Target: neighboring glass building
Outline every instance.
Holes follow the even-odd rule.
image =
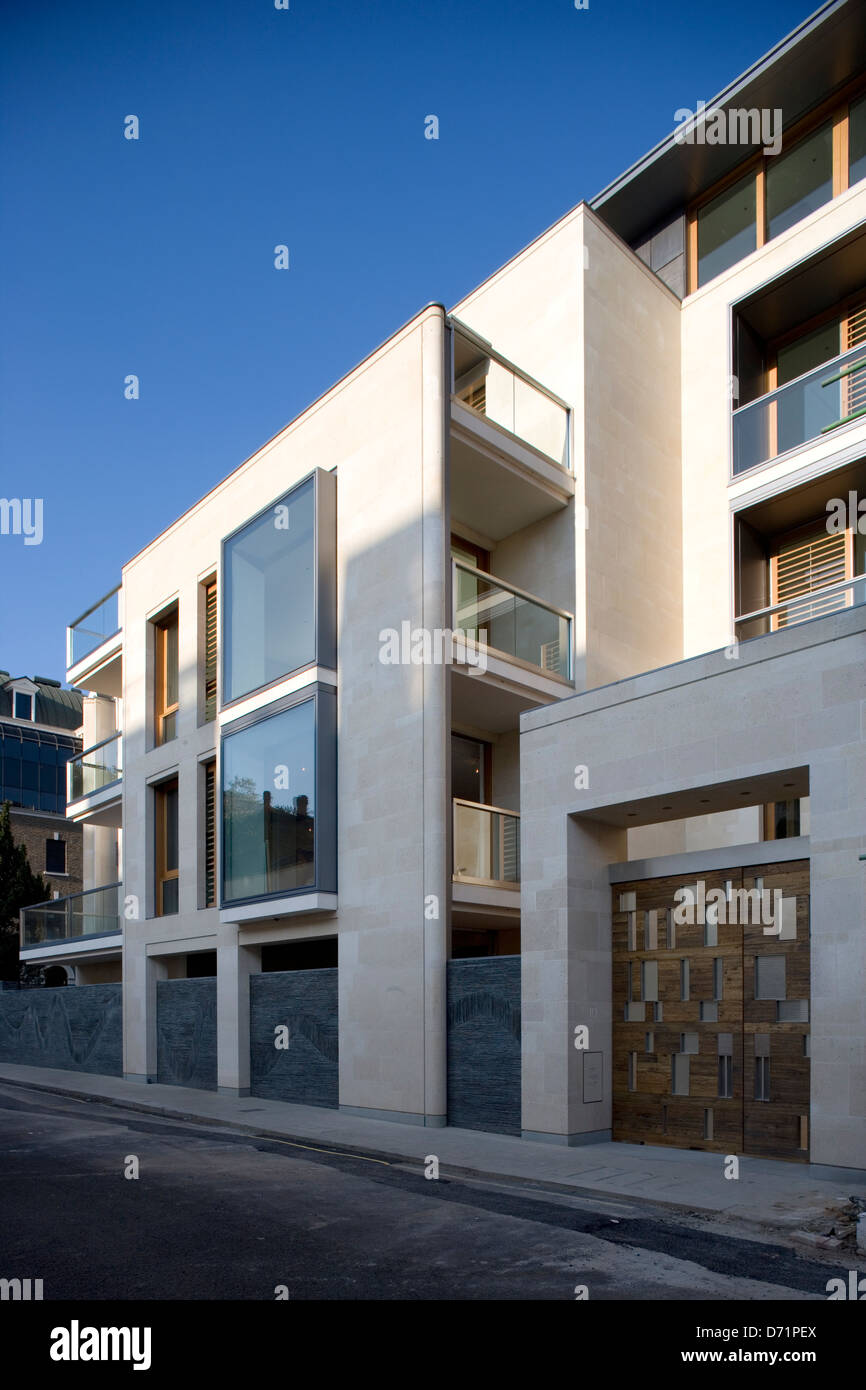
[[[26,848],[32,871],[43,876],[51,896],[71,894],[82,889],[82,828],[66,819],[67,787],[67,762],[82,751],[82,741],[76,734],[83,724],[83,697],[80,691],[62,689],[59,682],[46,678],[11,677],[4,670],[0,674],[0,803],[10,802],[10,818],[15,841]]]
[[[61,728],[74,730],[80,727],[82,719],[82,697],[78,692],[61,690],[59,683],[42,679],[13,681],[3,672],[0,677],[5,683],[0,692],[0,802],[9,801],[14,808],[45,812],[66,816],[66,764],[81,748],[81,740],[68,733],[56,731]]]

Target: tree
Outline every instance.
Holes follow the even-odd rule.
[[[4,802],[0,811],[0,980],[19,981],[19,909],[49,899],[49,889],[42,877],[32,872],[25,847],[15,843],[12,832],[9,802]]]

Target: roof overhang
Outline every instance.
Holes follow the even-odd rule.
[[[715,108],[781,109],[786,129],[866,69],[866,7],[861,0],[830,0],[706,105],[705,116]],[[681,126],[588,203],[627,243],[635,244],[739,165],[759,147],[744,149],[743,144],[717,144],[679,143],[674,136],[685,129]],[[701,95],[684,90],[684,102],[696,104]]]

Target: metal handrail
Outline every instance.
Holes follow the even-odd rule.
[[[866,366],[866,355],[856,362],[850,365],[841,371],[821,382],[822,388],[831,384]],[[847,353],[839,355],[842,356],[847,355]]]
[[[120,592],[122,585],[118,584],[77,618],[72,622],[67,625],[69,629],[74,629],[87,617],[99,608],[110,598],[116,593]],[[111,636],[115,634],[108,634],[104,640],[108,640],[108,636]],[[115,631],[121,631],[120,627]]]
[[[504,808],[476,802],[467,799],[454,797],[452,800],[454,806],[465,806],[470,808],[495,813],[520,819],[520,812],[515,811]]]
[[[495,575],[467,564],[452,557],[452,570],[459,569],[497,586],[516,596],[524,599],[572,623],[574,615],[551,604],[507,581],[501,579]]]
[[[570,414],[571,407],[555,393],[498,351],[486,340],[455,317],[450,316],[448,322],[451,327],[478,347],[487,357],[503,366],[527,384],[539,391],[564,410]]]
[[[824,369],[843,360],[860,349],[860,345],[848,349],[843,353],[838,354],[827,362],[811,368],[782,385],[765,392],[744,404],[737,407],[732,411],[732,417],[751,409],[760,403],[768,401],[773,397],[801,383],[811,376],[815,376]],[[846,372],[841,372],[834,376],[830,377],[821,382],[822,387],[829,385],[843,376]],[[855,370],[866,365],[866,356],[851,365],[851,370]]]
[[[87,755],[108,744],[122,738],[122,731],[116,731],[115,733],[104,739],[82,750],[82,752],[69,760],[70,764],[84,759]]]
[[[786,610],[799,603],[809,603],[838,592],[843,592],[866,580],[866,572],[847,580],[794,596],[787,600],[746,614],[736,616],[734,621],[738,624],[764,617],[772,616],[776,612]]]
[[[116,882],[104,884],[92,889],[38,903],[29,904],[20,909],[22,913],[28,911],[41,908],[50,908],[60,911],[66,903],[98,893],[107,891],[113,888],[121,888],[122,880]]]

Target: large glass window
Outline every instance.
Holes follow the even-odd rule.
[[[849,151],[849,187],[866,177],[866,96],[850,106],[848,139]]]
[[[751,172],[699,209],[697,219],[698,286],[701,286],[755,250],[757,245],[756,198],[755,173]]]
[[[832,123],[829,122],[802,140],[787,153],[767,160],[766,188],[767,208],[767,238],[773,238],[831,199],[833,187]]]
[[[229,702],[315,661],[315,489],[312,477],[226,541],[224,555],[225,588],[224,605],[224,701]]]
[[[315,703],[311,698],[227,736],[222,743],[224,902],[239,901],[265,895],[285,894],[316,886]]]

